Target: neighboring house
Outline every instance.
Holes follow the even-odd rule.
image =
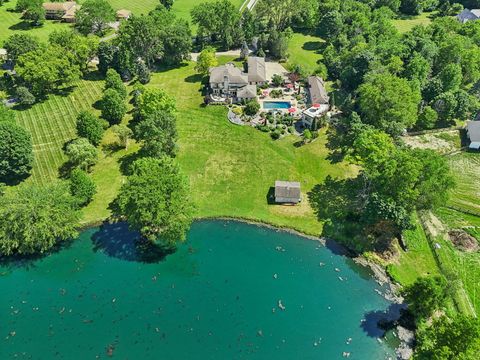
[[[76,2],[72,1],[66,2],[49,2],[43,3],[42,7],[45,11],[45,18],[49,20],[62,20],[70,23],[75,22],[75,12],[81,7]]]
[[[463,24],[469,21],[475,21],[479,19],[480,19],[480,9],[474,9],[470,10],[468,9],[464,9],[461,13],[457,15],[457,19]]]
[[[325,116],[330,108],[329,103],[329,97],[327,92],[325,88],[325,84],[322,78],[315,76],[309,76],[307,80],[308,86],[308,90],[309,102],[311,107],[304,111],[302,115],[302,121],[305,127],[309,128],[311,130],[317,130],[319,126],[319,122],[322,117]]]
[[[480,150],[480,121],[468,121],[467,124],[467,134],[470,140],[470,144],[468,148],[476,150]]]
[[[132,14],[131,10],[121,9],[116,12],[116,17],[118,21],[124,20],[128,20]]]
[[[214,96],[222,97],[236,101],[237,99],[237,94],[238,90],[248,85],[248,75],[243,72],[232,63],[228,63],[224,65],[212,68],[209,70],[210,74],[210,87]]]
[[[266,67],[265,58],[261,57],[248,57],[248,80],[250,85],[264,85],[267,81]]]
[[[276,180],[275,183],[275,202],[282,204],[298,204],[301,200],[301,191],[299,182],[281,181]]]

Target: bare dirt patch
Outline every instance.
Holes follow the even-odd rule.
[[[422,135],[412,136],[404,136],[403,139],[405,143],[409,146],[413,148],[426,149],[431,149],[443,154],[448,153],[455,151],[459,149],[458,142],[460,135],[458,130],[452,130],[439,133],[426,134]]]
[[[466,252],[475,252],[479,250],[479,245],[476,239],[472,236],[463,230],[459,229],[455,229],[448,232],[449,238],[452,242],[455,247],[460,250]]]

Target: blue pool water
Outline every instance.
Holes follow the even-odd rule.
[[[267,101],[263,102],[263,108],[266,109],[288,109],[291,107],[291,103],[287,101]]]

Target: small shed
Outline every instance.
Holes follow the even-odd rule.
[[[7,50],[3,48],[0,48],[0,60],[6,60],[7,58]]]
[[[298,204],[301,200],[301,190],[299,182],[284,181],[277,180],[275,183],[275,202],[282,204]]]
[[[468,148],[476,150],[480,150],[480,121],[468,121],[467,124],[467,134],[470,140],[470,144]]]

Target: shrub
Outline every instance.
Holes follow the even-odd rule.
[[[292,134],[296,133],[295,132],[295,128],[293,126],[289,126],[288,128],[288,132]]]
[[[16,89],[16,95],[20,104],[23,105],[28,106],[32,105],[36,102],[36,98],[35,97],[26,87],[20,86]]]
[[[282,86],[284,82],[284,80],[282,76],[277,74],[274,74],[271,81],[274,86],[277,87]]]
[[[257,100],[253,99],[248,102],[245,107],[245,114],[251,116],[255,116],[253,115],[257,114],[260,109],[260,105]]]
[[[84,206],[91,202],[96,192],[96,186],[94,182],[88,175],[86,172],[80,169],[76,168],[71,172],[70,177],[70,191],[72,195],[77,201],[79,206]]]
[[[280,130],[276,129],[270,134],[272,138],[272,139],[276,140],[280,138],[281,134]]]

